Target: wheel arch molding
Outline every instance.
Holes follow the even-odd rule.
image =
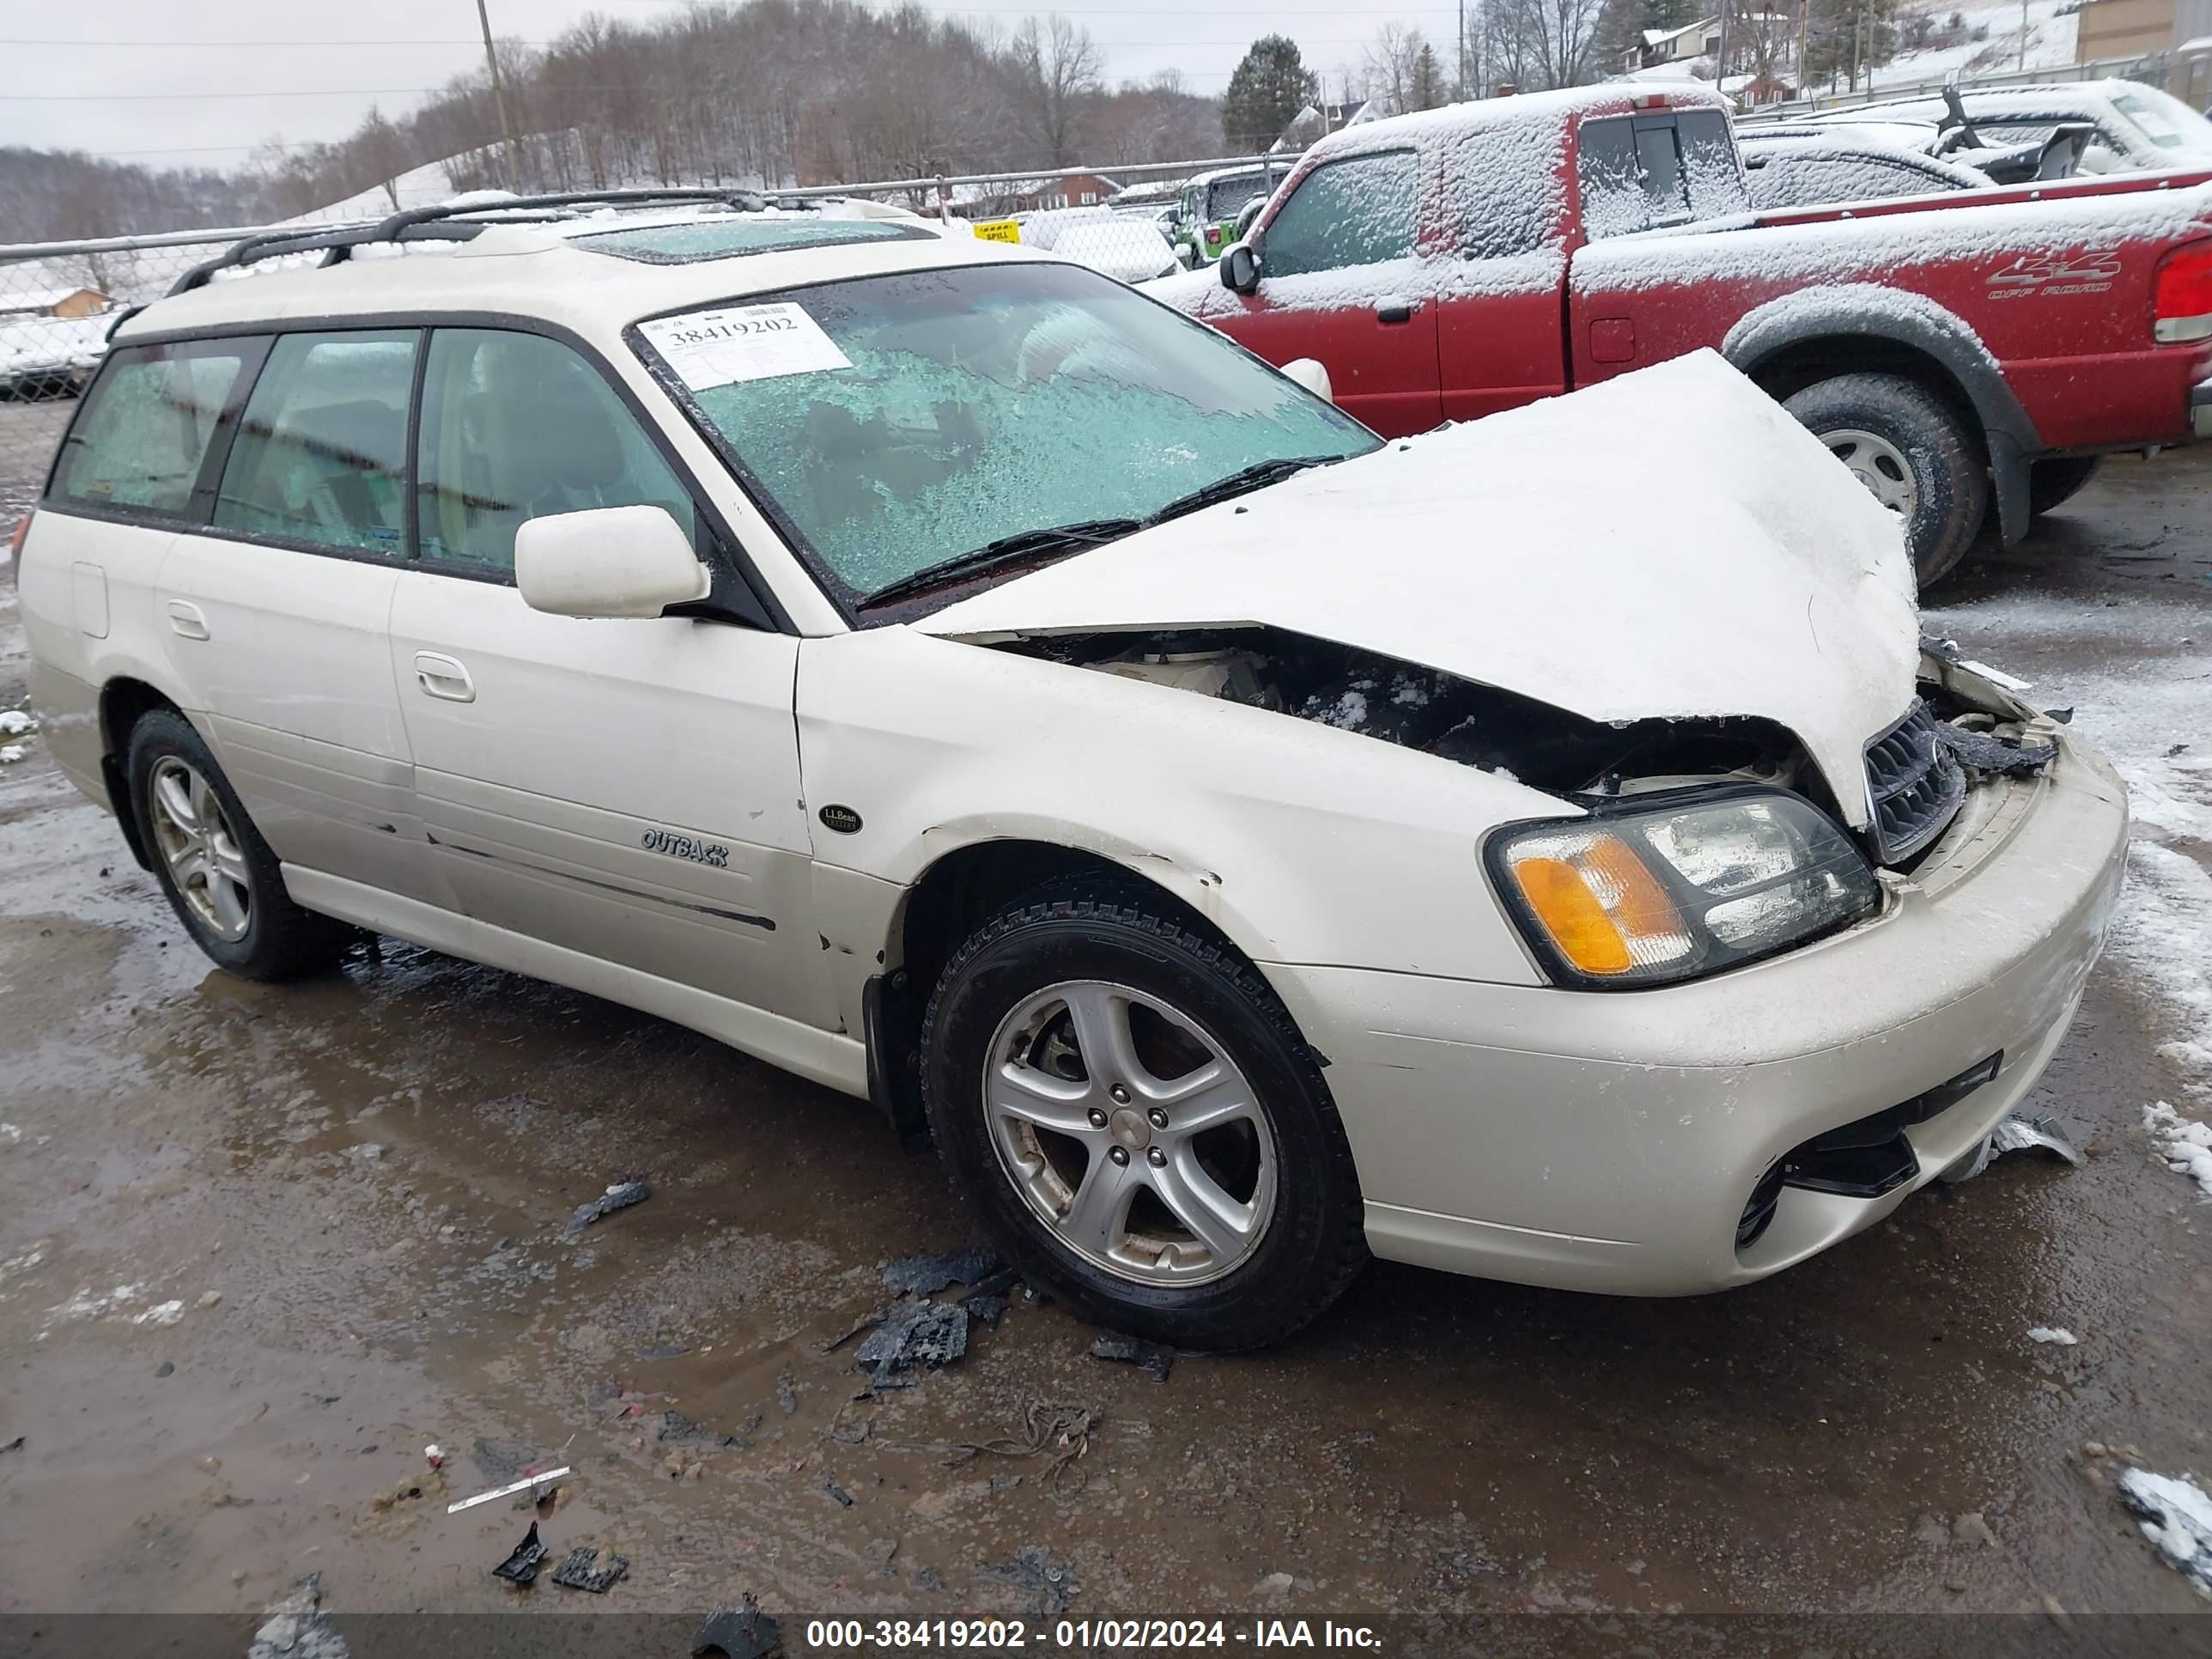
[[[2011,545],[2028,528],[2030,461],[2045,448],[2041,435],[2005,378],[2002,367],[1964,318],[1923,295],[1870,284],[1845,284],[1802,289],[1782,296],[1749,312],[1729,330],[1721,348],[1723,357],[1779,401],[1816,381],[1844,373],[1888,372],[1916,379],[1972,418],[1986,447],[2004,543]]]

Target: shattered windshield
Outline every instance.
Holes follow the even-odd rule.
[[[695,403],[726,453],[771,501],[833,592],[850,601],[1012,538],[1063,526],[1141,520],[1195,490],[1268,463],[1364,454],[1380,443],[1365,428],[1260,363],[1221,336],[1093,272],[1055,264],[1028,263],[896,274],[763,295],[638,325],[636,335]]]

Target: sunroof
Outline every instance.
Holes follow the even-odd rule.
[[[879,241],[926,239],[933,233],[917,225],[893,221],[832,218],[811,216],[757,214],[681,223],[599,232],[571,238],[576,245],[598,252],[647,263],[679,264],[767,252]]]

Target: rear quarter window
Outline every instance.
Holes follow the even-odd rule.
[[[262,349],[258,340],[119,348],[111,354],[61,447],[49,495],[56,501],[164,518],[189,516],[202,465],[222,416],[241,388],[246,362]]]

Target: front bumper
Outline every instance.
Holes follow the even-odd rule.
[[[1706,981],[1655,991],[1603,994],[1475,983],[1335,967],[1270,965],[1267,971],[1321,1053],[1358,1164],[1370,1245],[1379,1256],[1483,1276],[1579,1290],[1650,1295],[1700,1293],[1763,1278],[1869,1226],[1973,1149],[2033,1084],[2069,1024],[2122,884],[2127,821],[2125,789],[2094,750],[2063,737],[2061,760],[2040,779],[1981,786],[1953,829],[1875,919],[1802,950]],[[1785,1187],[1764,1232],[1739,1250],[1736,1227],[1763,1173],[1809,1139],[1911,1100],[2002,1049],[2002,1070],[1954,1105],[1908,1128],[1918,1172],[1875,1199]]]

